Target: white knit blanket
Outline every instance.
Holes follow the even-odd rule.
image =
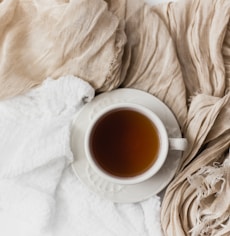
[[[66,76],[53,81],[50,77],[39,87],[22,96],[16,97],[10,100],[0,102],[0,207],[0,236],[86,236],[157,236],[161,236],[160,219],[160,198],[155,196],[145,201],[134,204],[117,204],[101,198],[90,190],[79,181],[72,171],[70,165],[73,160],[73,156],[70,147],[70,132],[72,118],[86,102],[92,100],[94,96],[94,90],[89,84],[80,79],[71,76]]]

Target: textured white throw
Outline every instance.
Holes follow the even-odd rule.
[[[94,96],[94,90],[90,85],[82,80],[72,76],[68,76],[53,80],[49,78],[39,87],[22,96],[16,97],[10,100],[0,102],[0,200],[0,236],[7,236],[110,236],[161,236],[160,219],[160,198],[155,196],[145,201],[135,204],[116,204],[101,198],[87,189],[77,178],[73,173],[70,165],[73,160],[73,156],[70,149],[70,133],[72,117],[78,112],[85,102],[89,102]]]

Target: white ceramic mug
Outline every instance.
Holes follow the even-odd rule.
[[[179,150],[184,151],[187,146],[187,140],[183,138],[169,138],[166,129],[163,123],[160,119],[154,112],[147,108],[141,105],[130,103],[118,103],[113,105],[108,106],[100,111],[92,120],[86,132],[84,143],[85,150],[87,159],[90,165],[97,174],[109,181],[114,183],[121,184],[134,184],[139,183],[146,180],[150,178],[158,172],[163,165],[167,157],[169,150]],[[119,175],[109,173],[97,160],[94,155],[91,144],[93,139],[95,138],[93,134],[98,124],[102,121],[103,117],[107,117],[117,111],[121,111],[122,110],[127,110],[137,112],[149,120],[154,126],[156,128],[159,140],[159,147],[157,157],[155,157],[156,160],[145,170],[141,173],[130,177],[119,176]],[[105,158],[111,158],[109,156]],[[111,137],[113,135],[111,132]],[[135,129],[135,127],[132,128]]]

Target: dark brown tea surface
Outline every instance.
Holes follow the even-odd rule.
[[[159,149],[160,143],[156,127],[152,123],[148,118],[134,110],[124,109],[115,110],[105,115],[98,121],[93,130],[90,143],[90,148],[95,160],[106,172],[119,177],[132,177],[140,174],[147,170],[155,162]]]

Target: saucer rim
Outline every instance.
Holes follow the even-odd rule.
[[[92,191],[98,194],[104,198],[110,199],[112,202],[133,203],[142,201],[152,196],[159,193],[164,190],[173,178],[175,174],[177,169],[182,155],[182,151],[174,151],[173,155],[170,156],[176,156],[178,164],[169,172],[175,172],[170,174],[171,177],[166,181],[162,181],[162,186],[155,191],[150,192],[133,198],[127,196],[128,194],[124,194],[124,197],[116,197],[121,193],[117,192],[113,194],[109,193],[102,192],[95,188],[86,177],[79,170],[77,166],[79,162],[79,157],[77,160],[76,154],[73,150],[74,134],[76,126],[77,121],[82,118],[87,114],[84,114],[89,108],[95,106],[104,100],[108,100],[117,96],[121,101],[119,102],[125,102],[123,98],[127,98],[129,103],[137,103],[136,98],[127,97],[131,94],[140,96],[138,102],[140,105],[144,105],[155,113],[157,112],[151,108],[146,104],[143,104],[142,100],[152,100],[154,106],[154,102],[158,104],[164,112],[169,116],[175,120],[169,121],[174,123],[177,134],[176,135],[177,139],[182,137],[180,129],[178,122],[175,117],[171,110],[160,100],[156,97],[146,92],[137,89],[127,88],[121,88],[108,92],[106,92],[96,96],[92,101],[84,105],[82,109],[77,113],[72,123],[70,141],[72,153],[73,153],[74,161],[71,165],[75,175],[79,178],[78,179]],[[135,188],[138,190],[146,182],[151,182],[151,179],[157,178],[155,174],[150,179],[140,183],[136,184],[120,184],[112,183],[107,180],[103,179],[103,181],[109,184],[119,185],[125,188]],[[87,160],[85,152],[83,151],[85,157],[80,157],[82,162],[81,164],[86,168],[87,164]],[[106,103],[106,102],[102,105],[104,109],[105,107],[114,103]],[[84,137],[86,133],[86,128],[82,135]],[[167,161],[170,158],[167,158],[165,162],[167,163]],[[98,174],[94,172],[95,175],[99,175]],[[161,119],[163,117],[158,117]],[[159,179],[158,182],[161,182]],[[145,99],[142,98],[145,97]],[[88,123],[89,126],[89,120]],[[101,176],[98,177],[101,178]]]

